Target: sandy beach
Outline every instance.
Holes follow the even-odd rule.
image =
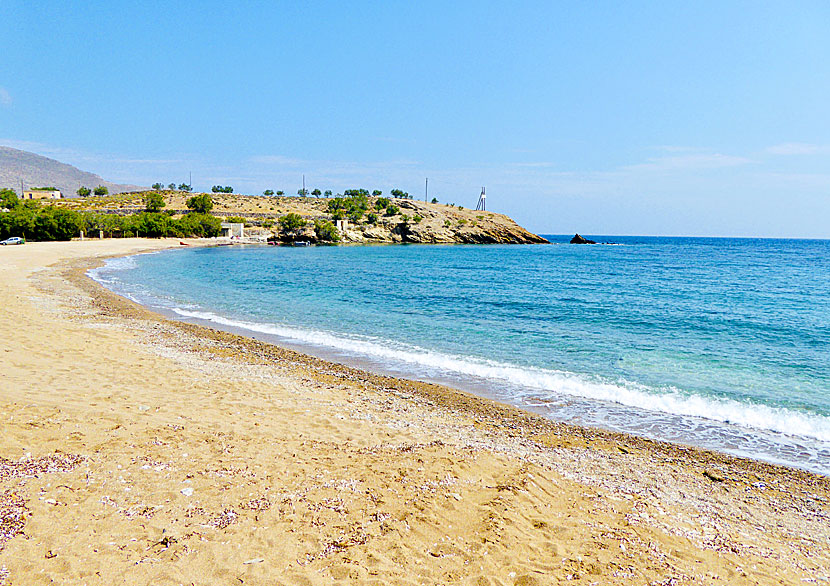
[[[28,244],[0,249],[0,410],[0,585],[74,584],[481,584],[830,584],[830,509],[827,478],[797,470],[606,432],[563,425],[452,389],[371,374],[235,335],[168,320],[104,290],[84,274],[107,257],[179,245],[177,240],[119,240]]]

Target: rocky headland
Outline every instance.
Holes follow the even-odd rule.
[[[357,219],[347,217],[343,219],[338,231],[341,243],[502,243],[518,244],[547,243],[545,239],[524,229],[508,216],[494,212],[472,210],[450,204],[424,202],[410,199],[370,197],[367,210]],[[285,239],[280,233],[280,219],[290,214],[297,214],[306,224],[294,230],[290,240],[314,243],[324,240],[314,226],[324,221],[336,223],[337,215],[331,211],[332,198],[240,195],[239,194],[210,194],[214,204],[211,213],[225,220],[244,221],[247,234],[271,235],[276,239]],[[142,212],[144,192],[107,197],[61,200],[58,204],[72,209],[121,214]],[[174,191],[164,191],[165,210],[175,216],[187,213],[186,200],[194,194]],[[388,200],[388,205],[381,207]]]

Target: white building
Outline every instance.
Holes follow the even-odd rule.
[[[44,189],[39,189],[36,188],[23,191],[23,199],[27,199],[31,200],[38,199],[60,199],[63,197],[60,190]]]

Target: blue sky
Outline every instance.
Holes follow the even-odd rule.
[[[830,237],[830,4],[823,2],[355,2],[78,3],[5,0],[0,5],[0,143],[57,158],[115,181],[143,184],[187,180],[190,171],[197,190],[230,183],[238,192],[258,193],[267,188],[296,192],[305,173],[309,186],[338,191],[352,187],[401,188],[422,197],[425,177],[430,178],[430,197],[473,207],[482,185],[487,187],[489,209],[509,214],[535,232],[552,233]]]

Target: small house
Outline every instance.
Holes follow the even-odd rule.
[[[244,223],[236,223],[222,222],[220,226],[220,236],[228,238],[236,238],[240,239],[244,237]]]
[[[60,190],[49,188],[34,188],[32,189],[23,191],[23,199],[33,200],[38,199],[60,199],[63,197]]]

